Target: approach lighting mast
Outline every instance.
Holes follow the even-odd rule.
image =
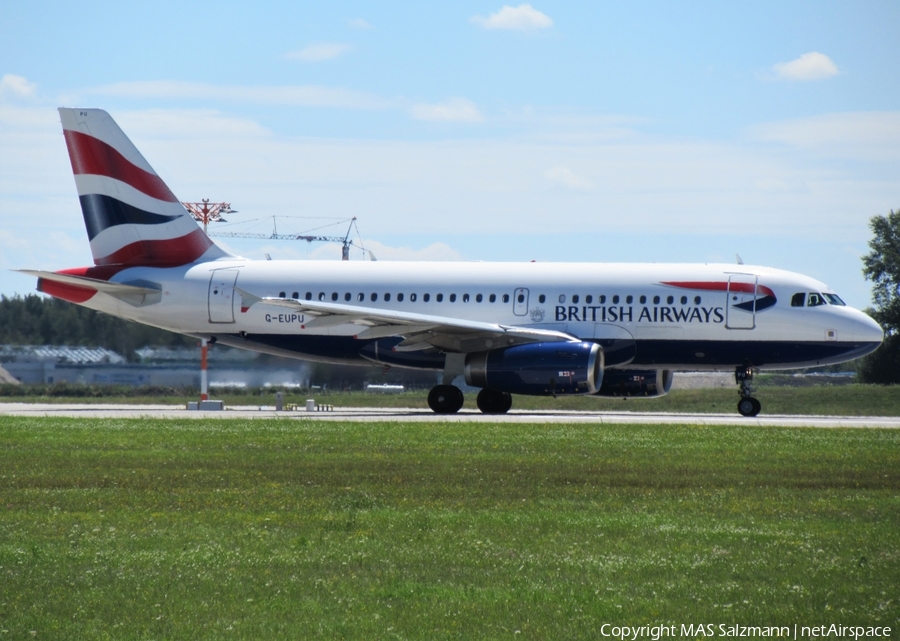
[[[196,221],[203,224],[204,233],[208,235],[208,222],[228,222],[220,216],[224,213],[238,213],[233,210],[230,203],[209,203],[209,199],[203,199],[202,202],[182,202],[182,204]]]

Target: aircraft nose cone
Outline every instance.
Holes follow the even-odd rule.
[[[883,340],[884,336],[884,332],[877,322],[863,312],[859,312],[859,316],[854,326],[854,339],[857,341],[880,344]]]

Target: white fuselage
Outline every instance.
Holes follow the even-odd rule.
[[[352,323],[328,324],[306,314],[270,304],[244,305],[240,290],[258,297],[320,301],[359,307],[558,331],[586,340],[605,341],[610,353],[620,350],[620,358],[607,359],[607,366],[643,366],[684,370],[731,369],[745,362],[761,368],[789,368],[844,361],[872,350],[882,339],[882,330],[865,313],[841,304],[791,306],[796,294],[831,293],[825,284],[803,275],[766,267],[717,264],[665,264],[299,261],[261,261],[223,259],[175,268],[135,267],[119,272],[111,282],[155,284],[163,291],[158,303],[136,306],[100,293],[84,304],[115,315],[186,334],[214,338],[223,343],[304,358],[347,362],[358,359],[360,326]]]

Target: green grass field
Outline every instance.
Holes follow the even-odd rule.
[[[882,624],[900,627],[900,431],[727,427],[384,423],[352,424],[290,419],[248,421],[24,419],[0,417],[0,638],[91,639],[597,639],[602,623],[624,625],[714,623],[758,625]]]

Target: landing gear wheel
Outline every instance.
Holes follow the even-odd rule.
[[[508,412],[512,404],[512,399],[509,393],[486,389],[482,389],[478,394],[476,401],[478,407],[481,412],[485,414],[504,414]]]
[[[737,407],[738,411],[742,416],[749,417],[754,417],[758,415],[761,409],[761,403],[755,398],[751,397],[747,397],[740,400]]]
[[[457,387],[450,385],[437,385],[430,390],[428,397],[428,405],[436,414],[454,414],[460,410],[464,402],[464,397],[462,392]]]

